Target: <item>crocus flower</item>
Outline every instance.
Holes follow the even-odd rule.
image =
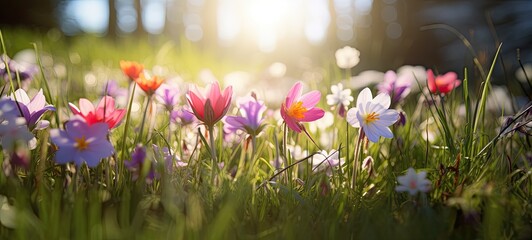
[[[166,109],[170,111],[178,104],[180,100],[179,97],[179,89],[175,86],[163,83],[160,87],[156,92],[156,98],[160,103],[164,105]]]
[[[19,117],[20,113],[15,102],[10,99],[0,99],[0,144],[4,150],[12,152],[15,148],[16,142],[21,142],[28,145],[31,149],[36,146],[31,146],[35,139],[33,135],[29,130],[26,124],[25,118]]]
[[[30,129],[37,127],[37,129],[43,129],[49,126],[49,121],[45,120],[40,121],[41,116],[48,111],[55,111],[55,107],[46,103],[46,100],[42,88],[31,100],[24,89],[18,89],[9,97],[14,101],[16,100],[22,114],[26,121],[26,123]]]
[[[108,124],[109,130],[117,126],[125,115],[126,111],[125,109],[115,109],[115,103],[114,98],[108,96],[104,96],[95,109],[93,105],[88,99],[82,98],[79,99],[79,109],[73,104],[69,102],[69,107],[74,114],[82,117],[86,121],[88,125],[104,122]]]
[[[332,169],[336,167],[341,166],[345,162],[344,158],[339,158],[339,151],[337,150],[331,150],[330,152],[324,151],[326,150],[321,150],[321,151],[313,156],[311,161],[312,165],[312,170],[315,172],[325,171],[328,176],[332,175]]]
[[[120,61],[120,66],[124,74],[129,77],[129,79],[133,81],[138,78],[139,78],[139,76],[142,72],[144,70],[144,66],[143,65],[133,61],[122,61],[124,60]]]
[[[359,63],[360,59],[360,53],[357,49],[347,46],[337,50],[335,53],[336,62],[338,66],[339,67],[343,69],[349,69],[355,66]]]
[[[184,107],[182,108],[177,110],[173,110],[171,113],[171,121],[174,123],[182,125],[182,126],[191,124],[192,123],[196,121],[196,119],[194,115],[188,108],[189,107]]]
[[[120,87],[117,81],[113,80],[109,80],[105,86],[104,84],[103,90],[103,94],[101,95],[108,95],[115,98],[123,98],[127,97],[127,89],[125,88]]]
[[[262,114],[266,111],[266,107],[262,101],[257,100],[252,97],[247,97],[242,99],[241,99],[239,104],[241,116],[229,116],[224,119],[224,129],[228,132],[235,132],[238,130],[242,130],[250,135],[254,136],[258,135],[264,126],[262,123],[264,119]]]
[[[139,177],[143,170],[144,163],[146,159],[147,154],[146,153],[146,149],[144,146],[138,145],[134,150],[132,154],[131,155],[131,160],[123,162],[126,167],[132,174],[133,179],[135,180]],[[155,167],[153,163],[153,161],[149,166],[149,168],[146,177],[146,182],[150,183],[155,177]]]
[[[52,141],[59,149],[55,154],[55,161],[60,164],[65,164],[69,162],[74,162],[75,165],[79,167],[85,162],[89,168],[96,167],[99,163],[101,159],[111,156],[115,150],[107,139],[107,135],[109,130],[107,124],[101,122],[90,125],[82,120],[75,118],[65,123],[65,130],[55,129],[50,130],[50,136]]]
[[[331,86],[331,94],[330,94],[326,96],[327,100],[327,104],[330,106],[337,106],[338,108],[339,115],[343,117],[345,116],[346,109],[349,105],[354,99],[351,95],[351,89],[343,89],[343,85],[344,84],[340,83],[339,84]]]
[[[29,85],[30,81],[33,77],[38,71],[38,69],[36,65],[25,63],[19,63],[11,59],[7,55],[3,54],[5,55],[0,56],[0,75],[7,83],[11,79],[16,85],[17,81],[17,72],[18,74],[18,78],[23,86],[18,86],[26,88]],[[9,68],[9,71],[6,69]]]
[[[357,99],[357,103],[355,108],[351,108],[347,113],[346,121],[355,128],[361,128],[370,141],[377,142],[380,136],[387,138],[392,138],[393,134],[388,127],[396,122],[400,114],[395,110],[389,108],[391,101],[389,95],[382,93],[373,98],[369,87],[362,90]]]
[[[288,94],[280,109],[281,115],[288,127],[293,130],[297,132],[301,132],[304,128],[301,122],[310,122],[322,118],[325,113],[323,109],[315,107],[319,101],[321,96],[320,92],[316,90],[302,95],[302,82],[298,82],[290,89]]]
[[[212,128],[216,122],[222,119],[227,112],[229,108],[231,102],[232,96],[232,86],[227,87],[221,94],[220,88],[218,82],[214,82],[209,84],[207,88],[206,94],[204,96],[195,86],[193,90],[189,90],[186,95],[187,100],[195,116],[206,125],[210,128]]]
[[[428,192],[431,187],[431,182],[426,179],[426,172],[422,171],[418,173],[412,168],[408,168],[406,175],[401,176],[397,177],[397,181],[401,184],[394,189],[398,192],[409,192],[410,195],[415,195],[419,192]]]
[[[153,95],[158,88],[160,87],[164,80],[161,77],[154,75],[150,77],[143,73],[141,73],[138,78],[135,79],[135,81],[142,90],[149,96]]]
[[[395,72],[390,70],[385,73],[384,77],[384,81],[378,84],[379,93],[385,93],[392,97],[391,101],[395,104],[400,102],[403,99],[409,94],[412,82],[408,75],[404,75],[398,76]]]
[[[435,77],[433,72],[431,69],[427,70],[427,81],[428,87],[431,93],[436,94],[440,93],[442,94],[446,94],[448,93],[461,84],[461,80],[457,79],[457,74],[453,72],[449,72],[443,75],[439,75]]]

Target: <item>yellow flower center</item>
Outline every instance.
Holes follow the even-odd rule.
[[[378,114],[374,112],[367,114],[364,119],[365,124],[369,124],[375,121],[380,119]]]
[[[299,101],[289,106],[291,107],[287,110],[287,114],[291,117],[299,120],[300,119],[304,118],[304,114],[308,111],[305,107],[302,106],[302,102],[300,101]]]
[[[81,137],[83,138],[77,138],[75,139],[76,143],[76,147],[77,149],[82,151],[88,148],[89,144],[90,143],[86,141],[85,136]]]

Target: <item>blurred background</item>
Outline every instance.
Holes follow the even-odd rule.
[[[246,63],[255,61],[264,62],[280,61],[290,66],[294,64],[329,64],[334,60],[334,50],[347,45],[360,49],[362,62],[353,70],[357,72],[369,69],[384,71],[406,65],[422,65],[442,72],[451,70],[462,73],[464,66],[473,69],[472,53],[457,35],[440,27],[431,29],[430,24],[444,24],[455,29],[471,42],[474,52],[485,69],[489,67],[499,42],[504,42],[501,57],[503,64],[496,69],[497,81],[511,81],[519,67],[517,60],[518,48],[523,64],[532,63],[532,1],[485,1],[481,0],[461,1],[379,0],[129,0],[1,0],[0,29],[31,29],[53,38],[72,38],[87,34],[116,41],[122,39],[141,39],[156,43],[161,39],[181,43],[186,42],[231,61]]]

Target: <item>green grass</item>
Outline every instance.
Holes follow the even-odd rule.
[[[114,156],[103,160],[96,169],[82,167],[73,172],[71,167],[56,164],[53,159],[55,150],[50,141],[48,130],[33,131],[38,141],[37,148],[31,151],[30,169],[15,169],[15,174],[0,173],[0,191],[16,209],[16,229],[0,226],[0,239],[341,239],[526,239],[532,232],[532,223],[530,147],[530,137],[517,134],[498,135],[500,113],[486,111],[485,106],[495,59],[486,78],[474,77],[466,72],[462,87],[446,97],[441,104],[423,107],[421,112],[414,114],[419,98],[430,100],[431,96],[411,93],[401,107],[410,117],[405,126],[393,126],[394,138],[367,145],[361,155],[374,157],[373,176],[364,171],[357,177],[357,188],[351,188],[350,177],[358,130],[345,125],[345,119],[335,116],[335,124],[328,130],[337,129],[338,133],[333,146],[346,161],[344,167],[329,177],[323,173],[313,173],[306,159],[268,182],[278,171],[270,164],[270,160],[284,157],[283,128],[272,118],[267,119],[268,125],[257,139],[255,159],[251,160],[242,143],[227,145],[222,142],[220,130],[216,138],[218,160],[226,166],[215,174],[214,184],[210,181],[212,173],[211,154],[203,131],[191,150],[192,155],[183,159],[190,165],[167,174],[159,163],[160,178],[148,184],[142,177],[135,181],[129,172],[122,167],[123,161],[130,158],[142,117],[140,113],[132,114],[130,120],[111,132],[110,139],[117,151]],[[51,57],[56,65],[63,64],[67,70],[67,76],[55,76],[51,65],[41,64],[41,74],[35,76],[31,88],[46,88],[47,101],[56,105],[57,114],[46,114],[52,128],[61,128],[70,115],[67,104],[83,97],[97,101],[102,90],[85,86],[83,79],[87,72],[98,73],[100,85],[110,79],[118,79],[124,87],[129,83],[119,70],[118,63],[122,59],[139,61],[148,66],[166,66],[172,74],[178,74],[188,83],[198,83],[198,73],[205,68],[211,69],[218,78],[233,70],[245,70],[257,75],[264,66],[253,63],[242,65],[221,59],[216,55],[185,42],[177,44],[161,39],[151,44],[129,38],[112,41],[88,36],[54,40],[47,36],[16,30],[4,32],[6,51],[9,56],[24,48],[33,48],[30,42],[35,42],[41,59]],[[156,116],[153,132],[138,140],[147,146],[181,146],[186,132],[198,133],[197,127],[179,129],[171,132],[172,138],[167,140],[168,128],[167,112],[160,110]],[[403,175],[409,167],[426,171],[432,184],[431,192],[414,196],[394,191],[398,176]],[[436,120],[437,138],[433,144],[422,140],[421,123],[431,115]],[[339,81],[339,72],[331,62],[323,62],[329,71],[322,82],[311,82],[310,85],[329,90],[329,85]],[[310,153],[320,150],[303,134],[288,133],[287,143],[295,142]],[[460,103],[466,103],[466,116],[460,116],[455,112]],[[483,89],[471,89],[471,81],[484,81]],[[232,174],[237,165],[244,168],[236,180]],[[328,92],[322,91],[321,107],[328,109],[323,98]],[[277,110],[281,106],[268,105],[269,109]],[[514,114],[524,121],[526,114]],[[323,132],[311,136],[317,140]],[[142,105],[143,97],[134,100]],[[149,154],[150,159],[156,159],[154,152]],[[2,153],[1,159],[8,157]]]

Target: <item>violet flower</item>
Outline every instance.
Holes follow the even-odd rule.
[[[38,71],[37,65],[30,64],[26,64],[18,63],[10,58],[5,54],[0,57],[0,76],[8,83],[11,79],[15,83],[17,83],[17,73],[20,80],[23,86],[18,86],[26,88],[29,84],[30,81],[33,77]],[[6,69],[9,68],[9,72],[8,69]]]
[[[75,165],[79,167],[85,162],[89,168],[96,167],[99,163],[101,159],[111,156],[115,150],[107,138],[107,136],[109,129],[107,123],[96,123],[89,125],[81,119],[75,118],[65,123],[65,130],[55,129],[50,130],[50,136],[52,141],[59,149],[55,155],[56,162],[60,164],[65,164],[69,162],[74,162]]]
[[[23,116],[20,117],[24,117],[27,125],[29,129],[44,129],[49,126],[50,122],[46,120],[40,120],[43,114],[49,111],[56,111],[55,107],[46,103],[46,100],[42,88],[31,100],[24,89],[17,89],[14,94],[10,95],[10,98],[17,103]]]
[[[182,109],[174,110],[171,112],[171,121],[176,124],[179,124],[183,126],[188,125],[193,123],[197,120],[194,114],[190,111],[188,107],[184,106]]]
[[[142,171],[146,158],[147,154],[146,153],[146,149],[144,146],[138,145],[135,149],[131,155],[131,160],[123,162],[126,167],[132,174],[134,180],[138,179],[138,178],[141,174],[143,170]],[[153,163],[149,165],[149,169],[146,176],[146,181],[149,182],[153,181],[155,177],[155,168]]]
[[[384,81],[378,84],[379,93],[385,93],[391,96],[391,100],[393,105],[397,104],[407,96],[410,92],[412,82],[408,75],[400,75],[398,76],[395,72],[390,70],[385,73],[384,77]]]
[[[176,106],[180,101],[179,94],[179,90],[177,86],[175,86],[163,83],[160,87],[156,92],[156,99],[162,104],[163,104],[168,111],[172,111],[175,105]]]
[[[263,115],[266,110],[266,107],[262,101],[259,101],[251,97],[247,97],[240,100],[239,103],[241,116],[227,116],[224,120],[224,130],[227,132],[231,132],[235,133],[237,130],[241,130],[252,136],[257,136],[261,132],[264,127],[262,123],[264,119]]]

